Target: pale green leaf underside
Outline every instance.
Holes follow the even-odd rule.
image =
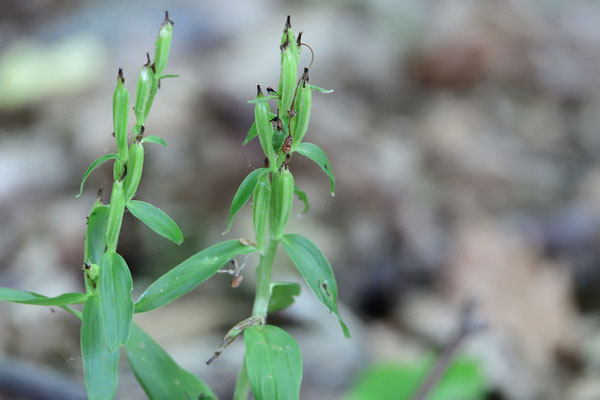
[[[275,95],[270,95],[268,96],[263,96],[250,100],[247,101],[247,103],[251,104],[255,104],[261,102],[262,102],[273,99],[279,99],[279,96]]]
[[[248,328],[244,331],[244,339],[246,351],[246,365],[253,395],[256,400],[298,400],[302,375],[302,359],[299,347],[295,340],[286,332],[280,328],[270,325],[256,326]]]
[[[134,323],[128,340],[125,347],[130,365],[138,381],[151,400],[157,400],[170,399],[174,400],[205,399],[217,399],[216,395],[212,392],[210,388],[194,375],[179,366],[161,346],[157,343],[136,324]]]
[[[137,218],[143,222],[154,231],[160,235],[172,241],[177,244],[181,244],[183,241],[183,236],[181,230],[177,225],[168,215],[158,208],[149,203],[137,200],[131,200],[127,205],[127,209]]]
[[[84,261],[94,264],[100,265],[102,257],[106,249],[106,233],[109,210],[109,206],[96,204],[93,208],[88,219],[86,232],[84,256]]]
[[[103,256],[102,260],[98,282],[99,304],[103,322],[104,334],[109,351],[117,350],[121,345],[125,344],[130,332],[133,314],[133,302],[131,297],[132,285],[132,278],[128,267],[124,259],[118,253],[107,253]]]
[[[120,350],[109,351],[106,343],[100,310],[99,300],[97,296],[90,296],[85,303],[83,310],[83,321],[81,329],[81,348],[87,394],[89,399],[96,400],[113,400],[117,389],[118,381],[118,367]]]
[[[338,309],[337,300],[338,293],[336,280],[332,269],[328,261],[323,254],[311,241],[300,235],[296,234],[286,234],[282,240],[282,244],[286,252],[301,274],[319,301],[333,313],[337,316],[345,336],[350,337],[349,331],[342,319]]]
[[[309,83],[309,87],[314,90],[318,91],[325,94],[333,93],[334,91],[333,89],[329,90],[318,87],[319,86],[311,85]]]
[[[210,247],[192,256],[172,269],[152,283],[141,296],[135,306],[135,312],[146,312],[160,307],[173,301],[189,292],[216,273],[222,266],[234,257],[238,255],[251,253],[257,250],[255,247],[242,244],[239,240],[230,240]]]

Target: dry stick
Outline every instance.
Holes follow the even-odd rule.
[[[450,363],[457,353],[462,344],[470,335],[478,333],[485,329],[487,326],[484,322],[479,322],[474,319],[474,314],[476,306],[476,302],[472,299],[466,301],[461,310],[458,330],[454,337],[447,343],[435,365],[417,391],[411,400],[425,400],[426,398],[435,387],[438,382],[443,376]]]

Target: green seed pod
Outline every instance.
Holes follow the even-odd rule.
[[[127,174],[125,177],[123,184],[125,197],[125,201],[128,202],[132,199],[136,192],[142,175],[144,158],[144,149],[142,144],[136,140],[131,146],[130,149],[129,159],[127,165]]]
[[[271,238],[275,240],[280,240],[282,237],[290,215],[294,193],[294,181],[293,176],[289,170],[284,168],[282,172],[273,174],[271,197],[270,218],[270,230]]]
[[[305,67],[294,105],[296,113],[292,120],[292,128],[291,132],[293,139],[293,148],[300,144],[307,131],[311,113],[312,99],[312,89],[308,83],[309,81],[308,69]]]
[[[255,120],[259,138],[263,150],[271,165],[274,165],[274,160],[275,156],[273,148],[273,128],[270,117],[271,113],[267,101],[260,101],[255,104]],[[259,98],[263,97],[263,94],[259,84],[257,87],[257,97]]]
[[[148,106],[150,94],[153,82],[153,75],[150,64],[148,63],[141,68],[138,82],[136,96],[136,100],[134,110],[136,118],[136,127],[134,128],[134,132],[138,132],[145,121],[145,117],[147,114],[146,110]]]
[[[113,185],[110,201],[106,235],[107,237],[107,252],[115,252],[122,223],[125,203],[125,199],[123,187],[123,182],[115,181]]]
[[[169,18],[168,10],[165,13],[165,19],[160,28],[158,37],[155,43],[155,55],[154,59],[155,73],[159,78],[161,76],[166,66],[172,39],[173,22]]]
[[[291,107],[295,93],[297,80],[297,71],[299,59],[299,52],[296,40],[290,24],[290,18],[288,16],[284,30],[280,47],[281,51],[281,72],[278,90],[278,93],[281,97],[278,106],[282,113],[286,113]]]
[[[261,176],[259,179],[253,195],[253,221],[256,238],[256,249],[262,254],[263,252],[267,228],[268,214],[271,192],[271,185],[269,173],[268,173]]]
[[[123,69],[119,69],[117,83],[113,97],[113,126],[117,147],[118,153],[123,163],[127,162],[128,151],[127,134],[127,130],[129,107],[129,94],[124,85]]]

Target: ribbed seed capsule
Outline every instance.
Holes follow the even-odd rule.
[[[294,181],[293,176],[290,171],[284,168],[282,172],[273,174],[271,197],[270,230],[271,238],[275,240],[280,240],[282,237],[290,215],[291,211],[294,192]]]
[[[299,52],[295,37],[290,25],[289,15],[285,27],[280,48],[281,50],[281,74],[278,89],[278,93],[281,97],[278,105],[280,110],[285,113],[291,108],[295,92],[297,80],[297,70],[299,59]]]
[[[155,72],[158,77],[160,77],[165,69],[168,57],[172,39],[173,22],[169,18],[168,11],[165,14],[165,19],[160,28],[158,37],[155,43],[155,56],[154,58]]]
[[[107,252],[115,252],[122,223],[125,202],[125,198],[123,186],[123,182],[115,181],[113,185],[110,201],[106,235],[107,235]]]
[[[312,102],[312,90],[309,85],[308,69],[305,68],[297,94],[294,106],[296,113],[292,120],[292,128],[291,132],[293,139],[293,147],[298,146],[301,142],[307,131],[310,118]]]
[[[113,97],[113,126],[117,147],[118,153],[123,163],[126,163],[128,154],[127,130],[129,107],[129,93],[125,87],[123,73],[122,69],[119,70],[117,82]]]
[[[274,165],[274,160],[275,156],[273,148],[273,127],[270,121],[270,109],[267,101],[258,101],[255,106],[255,120],[259,138],[262,148],[270,163],[270,165]],[[259,98],[263,96],[263,94],[259,84],[257,87],[257,97]]]
[[[153,81],[153,77],[150,65],[146,64],[141,69],[138,81],[136,96],[136,100],[134,110],[136,118],[136,125],[133,132],[138,132],[145,121],[146,109],[148,105],[148,101],[152,86]]]
[[[253,195],[253,221],[256,238],[257,250],[262,254],[264,249],[265,237],[266,237],[269,205],[271,196],[271,184],[269,175],[268,173],[261,176],[259,179]]]
[[[144,157],[144,149],[142,143],[135,141],[130,148],[129,159],[127,165],[127,174],[123,182],[125,201],[129,202],[135,194],[142,176]]]

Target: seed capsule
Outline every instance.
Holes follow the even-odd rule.
[[[122,223],[125,201],[123,186],[123,182],[115,181],[113,185],[110,202],[106,233],[107,239],[107,252],[115,252]]]
[[[168,10],[165,13],[165,19],[160,28],[158,37],[155,43],[155,55],[154,60],[155,72],[158,78],[161,76],[166,66],[172,39],[173,22],[169,18]]]
[[[293,176],[289,170],[284,168],[282,172],[273,174],[271,197],[270,232],[272,240],[280,240],[282,237],[290,215],[291,211],[294,192],[294,181]]]
[[[136,96],[136,100],[134,110],[136,118],[136,125],[133,132],[139,132],[140,127],[144,124],[147,113],[146,110],[148,106],[150,94],[153,82],[153,75],[150,64],[148,63],[141,68],[138,82]]]
[[[280,47],[281,51],[281,72],[278,90],[278,93],[281,97],[278,105],[280,110],[287,112],[291,107],[295,93],[297,78],[297,70],[299,59],[299,49],[291,27],[289,15],[284,28],[284,29]]]
[[[129,107],[129,93],[124,85],[123,69],[119,69],[117,83],[113,97],[113,126],[115,138],[116,140],[118,153],[123,163],[127,162],[128,151],[127,134],[127,130]]]
[[[124,189],[125,201],[129,202],[136,193],[142,175],[144,158],[144,150],[143,145],[136,140],[131,146],[130,149],[129,159],[127,163],[127,174],[125,177],[123,184]]]
[[[262,254],[263,252],[267,228],[267,223],[269,215],[268,213],[271,194],[271,185],[269,173],[268,173],[261,176],[259,179],[253,195],[253,221],[256,238],[256,249]]]
[[[267,101],[260,101],[255,104],[255,120],[259,138],[262,147],[265,154],[269,160],[270,165],[274,165],[274,160],[275,156],[273,148],[273,133],[274,135],[272,124],[270,123],[271,117],[270,118],[271,113]],[[263,97],[263,94],[259,84],[257,87],[257,97],[259,98]]]
[[[305,68],[298,91],[298,92],[294,106],[296,113],[292,120],[292,126],[293,146],[295,147],[300,144],[307,131],[310,118],[312,102],[312,89],[308,83],[309,81],[308,69]]]

